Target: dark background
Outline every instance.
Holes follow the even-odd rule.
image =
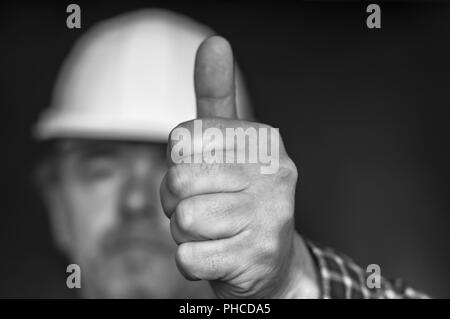
[[[364,266],[371,263],[379,263],[383,276],[403,278],[414,286],[436,297],[450,297],[449,171],[450,41],[450,4],[382,3],[382,30],[370,30],[365,25],[367,3],[349,3],[241,2],[235,1],[182,3],[150,1],[97,2],[73,1],[81,6],[82,30],[66,29],[66,7],[70,2],[33,2],[4,3],[0,7],[0,143],[1,147],[0,258],[0,297],[71,297],[75,294],[65,287],[65,261],[53,247],[44,208],[31,182],[31,174],[39,146],[31,139],[30,131],[39,111],[49,103],[51,90],[61,63],[75,41],[94,23],[129,10],[157,6],[184,13],[210,26],[229,39],[245,76],[260,120],[280,128],[289,152],[301,171],[302,182],[297,191],[297,225],[300,232],[313,240],[345,252]]]

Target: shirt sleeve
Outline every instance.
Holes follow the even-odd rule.
[[[307,241],[307,245],[316,264],[320,284],[321,294],[321,298],[326,299],[429,299],[427,295],[408,286],[401,280],[389,280],[381,276],[376,287],[369,288],[367,282],[371,273],[360,267],[348,257],[329,248],[323,247],[309,241]]]

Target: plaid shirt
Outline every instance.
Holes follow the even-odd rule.
[[[309,241],[306,241],[318,268],[318,273],[321,286],[321,298],[328,299],[357,299],[361,298],[368,299],[420,299],[429,298],[428,296],[406,285],[400,280],[391,281],[380,277],[380,288],[368,288],[367,283],[367,277],[372,273],[368,273],[362,268],[353,262],[350,258],[331,249],[322,247]]]

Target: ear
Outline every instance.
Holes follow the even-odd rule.
[[[60,189],[57,185],[47,185],[43,190],[43,195],[49,216],[50,225],[53,237],[58,247],[61,251],[65,253],[70,254],[70,242],[71,234],[70,230],[69,213],[65,204],[64,206],[64,199]]]
[[[70,228],[69,213],[65,204],[62,192],[60,187],[60,181],[57,172],[56,160],[53,157],[38,164],[34,173],[34,183],[43,200],[48,212],[50,225],[53,237],[58,248],[65,253],[70,254]]]

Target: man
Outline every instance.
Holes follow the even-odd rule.
[[[390,298],[423,296],[413,290],[382,279],[380,288],[369,289],[366,285],[365,272],[348,259],[328,249],[323,249],[304,239],[294,230],[294,213],[297,170],[285,151],[281,137],[270,135],[269,144],[277,146],[277,171],[262,175],[261,162],[196,162],[185,159],[203,157],[217,141],[201,138],[202,147],[185,148],[181,160],[176,160],[177,132],[188,132],[189,136],[195,136],[195,117],[202,123],[201,134],[211,128],[224,135],[227,129],[272,130],[269,126],[252,121],[251,112],[242,79],[238,75],[235,82],[233,54],[227,41],[189,19],[163,11],[155,10],[125,15],[100,24],[79,42],[63,68],[55,89],[51,108],[40,118],[36,131],[37,137],[52,149],[50,157],[40,166],[40,180],[42,192],[49,209],[54,236],[58,245],[82,270],[82,293],[84,297],[129,297],[172,298],[195,297],[247,298],[344,298],[371,297]],[[232,152],[245,157],[247,149],[221,144],[215,151]],[[255,137],[249,136],[245,146],[255,143]]]

